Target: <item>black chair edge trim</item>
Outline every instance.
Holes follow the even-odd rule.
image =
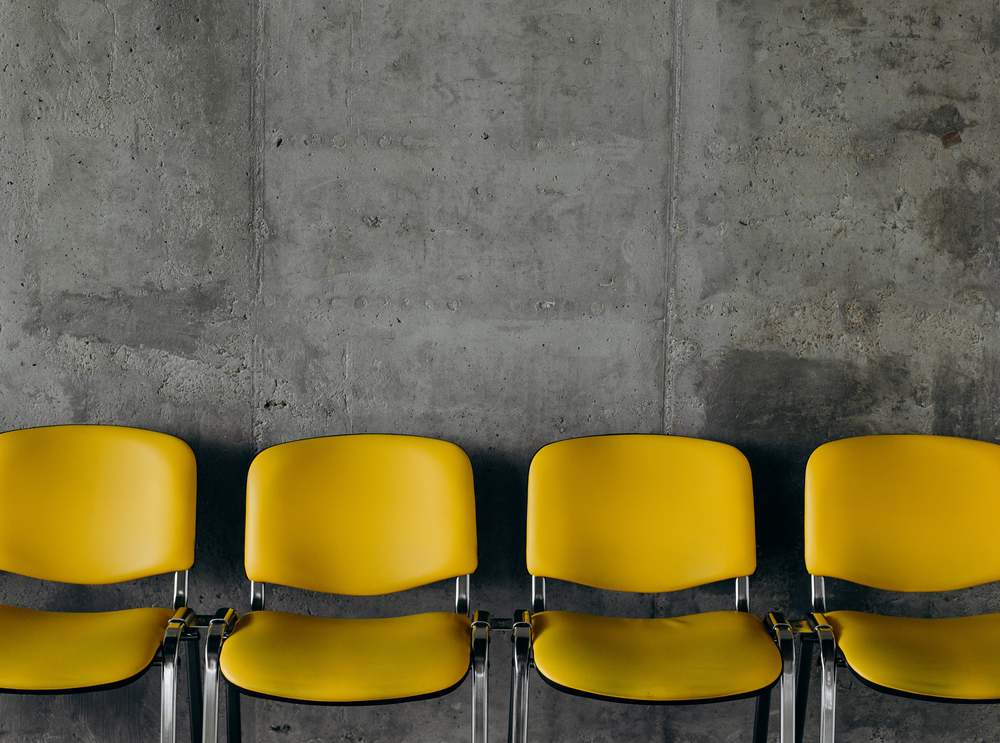
[[[159,665],[155,657],[152,662],[136,674],[123,680],[94,686],[54,689],[33,690],[0,688],[0,694],[37,695],[41,696],[64,695],[106,691],[120,688],[130,685],[146,674],[152,666]]]
[[[226,679],[226,683],[238,691],[241,695],[251,697],[300,705],[336,707],[361,707],[390,705],[428,700],[445,696],[458,689],[464,682],[469,674],[469,668],[458,682],[442,690],[421,695],[384,700],[341,702],[332,702],[287,698],[248,690],[234,684]]]
[[[721,697],[716,697],[705,699],[683,700],[648,700],[613,697],[578,690],[563,686],[549,679],[538,670],[538,676],[550,686],[560,691],[570,695],[606,702],[647,706],[674,706],[710,704],[756,698],[774,688],[780,680],[780,675],[771,683],[755,691]]]
[[[1000,704],[1000,698],[988,699],[972,699],[937,697],[902,691],[879,685],[865,678],[847,663],[845,658],[845,665],[860,682],[870,688],[888,695],[930,702],[935,702],[947,704]]]

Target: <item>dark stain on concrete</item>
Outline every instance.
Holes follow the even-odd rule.
[[[903,43],[897,40],[893,40],[887,42],[873,50],[874,56],[885,69],[896,70],[906,67],[912,60],[916,58],[916,53],[911,46]]]
[[[757,444],[778,451],[801,452],[833,439],[876,432],[873,409],[888,400],[908,396],[907,372],[903,363],[890,358],[874,359],[863,365],[834,361],[800,359],[781,352],[738,351],[728,354],[704,372],[699,390],[706,408],[706,436]]]
[[[698,391],[705,405],[706,423],[699,436],[732,444],[747,456],[753,472],[756,508],[761,515],[757,524],[757,538],[763,557],[779,560],[789,552],[791,538],[798,544],[802,528],[802,506],[805,463],[812,451],[822,443],[851,436],[900,431],[876,412],[888,400],[904,400],[915,396],[904,363],[891,358],[873,359],[866,364],[796,358],[785,353],[766,351],[738,351],[729,353],[703,370]]]
[[[971,265],[983,247],[983,206],[981,200],[967,188],[942,187],[931,192],[924,201],[922,207],[924,236],[931,240],[935,248],[940,252],[945,252],[967,265]]]
[[[223,300],[221,287],[171,291],[156,289],[137,294],[120,293],[108,296],[65,293],[41,304],[35,317],[25,328],[29,333],[49,332],[56,335],[65,334],[98,340],[116,345],[143,346],[161,349],[178,355],[189,356],[195,351],[201,332],[213,312],[219,308]]]
[[[931,89],[919,82],[915,82],[907,92],[910,97],[915,97],[919,98],[926,97],[942,98],[963,103],[971,103],[979,100],[980,96],[975,90],[971,90],[962,92],[957,91],[948,86],[940,88]]]
[[[867,21],[861,9],[849,0],[811,0],[806,17],[808,23],[812,26],[825,26],[831,23],[839,27],[861,27],[867,25]]]
[[[994,0],[992,18],[988,28],[987,37],[991,54],[1000,50],[1000,12],[996,0]]]
[[[986,287],[992,287],[989,292],[992,298],[997,296],[996,282],[1000,271],[997,240],[1000,236],[1000,216],[997,212],[998,198],[989,188],[980,188],[977,192],[965,184],[934,189],[924,200],[921,206],[923,234],[937,252],[946,254],[969,269],[984,273],[981,277]]]
[[[928,111],[915,112],[901,118],[895,124],[895,128],[900,131],[912,131],[929,134],[938,137],[942,137],[952,132],[961,132],[973,124],[964,118],[956,106],[952,104],[944,104],[935,109]]]
[[[997,379],[998,365],[993,357],[987,357],[972,370],[965,368],[954,358],[943,358],[934,370],[932,384],[932,397],[934,417],[931,432],[938,435],[955,436],[996,442],[1000,431],[1000,386]]]

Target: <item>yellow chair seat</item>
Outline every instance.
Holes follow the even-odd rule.
[[[442,692],[460,683],[470,668],[471,628],[469,617],[444,611],[403,617],[372,619],[326,618],[272,611],[258,611],[242,616],[221,649],[220,668],[225,678],[244,690],[275,697],[326,703],[359,703],[415,697]]]
[[[167,624],[174,611],[164,608],[145,608],[96,613],[51,612],[0,605],[0,690],[53,691],[88,688],[118,683],[138,675],[150,665],[162,643]]]
[[[862,678],[878,686],[905,693],[948,699],[975,700],[1000,700],[1000,614],[932,619],[889,617],[852,611],[835,611],[824,614],[851,669]]]
[[[548,680],[562,687],[588,694],[614,698],[650,702],[675,702],[715,699],[754,693],[769,687],[777,681],[782,668],[780,653],[759,619],[746,613],[731,611],[704,613],[686,617],[645,619],[604,617],[563,611],[545,611],[532,616],[532,649],[536,668]]]

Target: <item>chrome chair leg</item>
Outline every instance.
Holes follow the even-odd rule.
[[[227,687],[227,743],[241,743],[241,693],[238,687],[228,682],[225,682]]]
[[[191,739],[192,743],[198,743],[202,730],[202,691],[200,661],[199,657],[200,643],[200,636],[196,633],[181,637],[186,643],[185,651],[188,663],[188,687]]]
[[[802,743],[804,734],[805,711],[807,705],[813,658],[813,641],[804,639],[799,646],[800,656],[798,661],[797,680],[795,692],[796,707],[795,714],[795,732],[794,743]]]
[[[836,643],[831,627],[827,625],[821,625],[814,628],[819,640],[822,677],[822,702],[820,724],[820,743],[834,743],[835,727],[836,679]]]
[[[177,664],[179,653],[181,634],[184,628],[183,623],[172,623],[167,626],[162,647],[161,685],[161,743],[176,743],[177,694]]]
[[[473,709],[473,730],[472,739],[473,743],[487,743],[488,737],[488,682],[490,614],[484,611],[476,611],[472,625]]]
[[[753,743],[766,743],[769,724],[769,719],[771,692],[770,689],[766,689],[756,697],[755,716],[753,730]]]
[[[219,705],[220,682],[219,657],[224,639],[233,628],[238,617],[233,609],[220,610],[210,622],[207,638],[205,653],[205,674],[202,737],[202,743],[218,743]]]
[[[780,735],[779,739],[781,743],[793,743],[796,725],[796,674],[795,641],[791,626],[787,623],[776,625],[778,646],[782,657],[782,671],[780,681]]]
[[[513,627],[513,640],[510,712],[510,717],[508,729],[508,743],[526,743],[528,704],[528,674],[530,659],[531,627],[529,614],[525,611],[517,611]]]
[[[764,624],[772,635],[780,654],[782,665],[779,678],[780,700],[780,743],[793,743],[796,715],[795,700],[796,684],[795,641],[792,627],[780,612],[771,612],[764,618]],[[766,706],[767,701],[762,694],[758,699],[758,719],[757,726],[761,725],[760,716],[767,713],[767,709],[761,709],[760,705],[762,701]],[[763,732],[759,740],[763,741],[766,736],[767,726],[764,721]]]

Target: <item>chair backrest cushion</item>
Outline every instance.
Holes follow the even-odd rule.
[[[194,558],[196,496],[196,468],[194,455],[186,443],[170,435],[138,429],[113,426],[68,425],[17,430],[0,434],[0,569],[45,580],[82,584],[106,584],[191,568]]]
[[[1000,518],[1000,445],[973,440],[929,435],[886,435],[849,438],[824,444],[815,450],[807,463],[805,489],[805,551],[807,570],[812,574],[844,579],[876,588],[899,591],[942,591],[968,587],[1000,579],[1000,540],[997,535]]]
[[[529,470],[527,536],[527,561],[530,574],[571,581],[603,589],[637,592],[660,592],[680,589],[754,573],[756,562],[753,492],[749,465],[743,454],[727,444],[683,437],[654,435],[614,435],[573,439],[544,446],[534,457]]]
[[[360,434],[307,439],[274,446],[261,452],[250,466],[247,488],[246,569],[249,579],[332,593],[352,595],[379,595],[473,572],[477,565],[476,519],[472,469],[467,455],[459,446],[435,439],[398,435]]]

